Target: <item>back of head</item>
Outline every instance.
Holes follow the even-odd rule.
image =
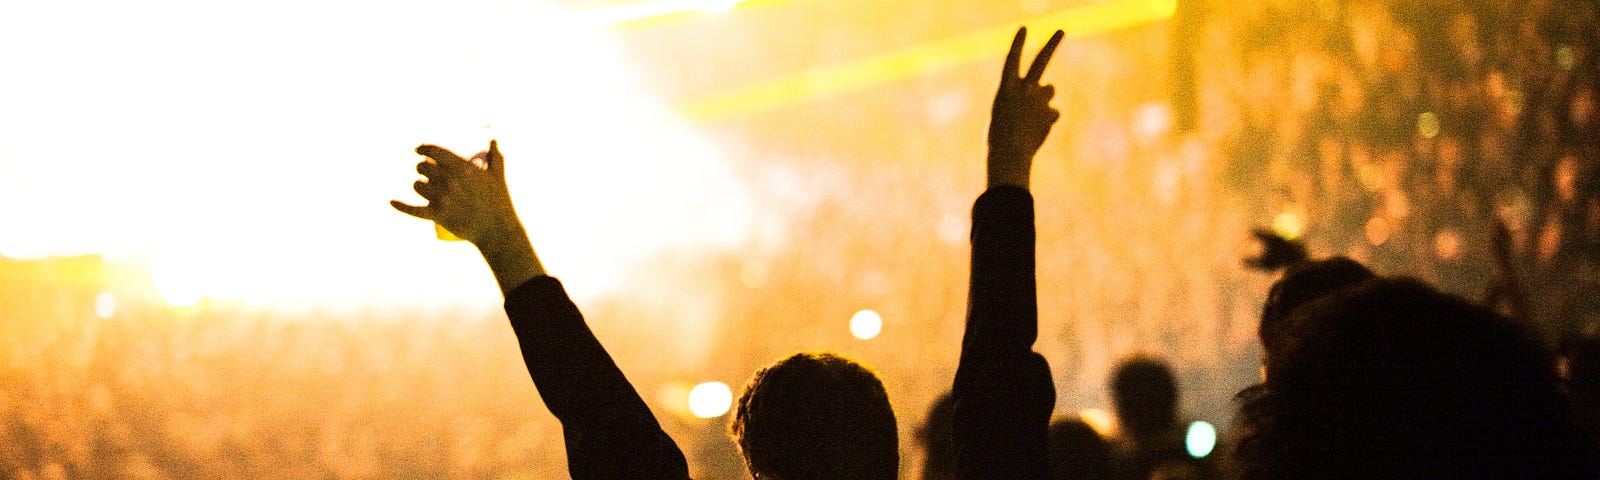
[[[1297,264],[1289,268],[1271,288],[1264,306],[1258,333],[1268,364],[1275,351],[1281,349],[1281,339],[1284,334],[1282,324],[1296,308],[1343,289],[1354,286],[1376,277],[1371,271],[1359,263],[1344,257],[1333,257],[1326,259]]]
[[[873,372],[858,362],[831,353],[800,353],[784,359],[757,372],[746,386],[730,428],[754,477],[788,480],[831,479],[895,479],[898,474],[898,440],[895,419],[883,385]]]
[[[1114,478],[1113,457],[1111,445],[1086,423],[1076,418],[1058,418],[1051,423],[1049,431],[1049,478],[1060,480],[1110,480]]]
[[[1123,360],[1112,375],[1111,388],[1118,421],[1124,430],[1135,438],[1149,436],[1174,427],[1177,423],[1177,409],[1178,392],[1173,374],[1165,363],[1152,357],[1136,356]]]
[[[1269,365],[1265,386],[1244,401],[1239,416],[1245,432],[1236,451],[1240,476],[1247,479],[1318,478],[1580,478],[1580,449],[1574,441],[1550,355],[1521,327],[1493,313],[1410,280],[1374,280],[1308,304],[1285,319],[1281,354]]]

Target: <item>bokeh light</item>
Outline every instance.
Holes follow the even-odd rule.
[[[1078,415],[1080,420],[1088,425],[1103,437],[1114,437],[1118,431],[1115,418],[1108,410],[1097,408],[1089,408],[1079,410]]]
[[[1291,209],[1280,213],[1273,218],[1272,225],[1273,231],[1287,239],[1298,239],[1304,234],[1306,223],[1303,214]]]
[[[110,292],[103,292],[96,296],[94,303],[94,310],[98,318],[103,319],[108,319],[115,315],[117,307],[117,303],[115,295]]]
[[[1442,128],[1441,122],[1437,114],[1430,112],[1425,112],[1418,115],[1417,126],[1417,131],[1418,135],[1424,138],[1432,139],[1438,135]]]
[[[712,418],[724,415],[730,408],[733,400],[731,388],[722,382],[706,382],[695,386],[689,393],[688,400],[690,411],[699,418]]]
[[[1185,438],[1185,443],[1188,454],[1194,458],[1204,458],[1211,454],[1216,444],[1217,434],[1215,427],[1210,423],[1203,421],[1195,421],[1189,425]]]
[[[869,340],[878,336],[882,328],[882,318],[876,311],[867,309],[856,312],[851,318],[849,327],[851,332],[856,338],[864,340]]]

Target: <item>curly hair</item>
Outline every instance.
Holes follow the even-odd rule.
[[[1241,394],[1238,414],[1242,432],[1233,454],[1235,474],[1243,480],[1385,478],[1434,479],[1518,478],[1523,479],[1587,478],[1589,455],[1571,427],[1551,356],[1521,324],[1408,279],[1377,279],[1317,300],[1289,315],[1282,326],[1290,334],[1268,369],[1265,382]]]
[[[757,478],[772,476],[786,480],[829,479],[897,479],[899,458],[896,422],[887,394],[880,380],[869,368],[849,358],[829,353],[798,353],[756,372],[744,389],[729,430],[745,457],[747,469]]]

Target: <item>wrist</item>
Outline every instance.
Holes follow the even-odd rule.
[[[987,183],[990,188],[1001,186],[1013,186],[1026,189],[1030,187],[1031,167],[1029,157],[991,151],[988,161],[989,166],[987,170]]]

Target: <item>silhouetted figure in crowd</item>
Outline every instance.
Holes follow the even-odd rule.
[[[1122,361],[1113,373],[1110,385],[1116,414],[1120,428],[1120,436],[1112,440],[1117,477],[1126,480],[1147,480],[1159,469],[1179,471],[1186,469],[1201,470],[1204,466],[1199,461],[1189,456],[1185,442],[1186,428],[1179,418],[1178,405],[1179,393],[1176,381],[1170,369],[1164,362],[1151,357],[1135,356]]]
[[[494,141],[488,150],[473,159],[483,161],[483,168],[440,147],[425,144],[416,150],[429,158],[416,167],[428,180],[415,182],[414,189],[430,203],[422,208],[391,201],[396,210],[432,221],[476,246],[489,265],[506,299],[505,307],[530,374],[544,402],[562,424],[572,478],[688,479],[688,469],[684,456],[590,330],[559,282],[545,273],[513,208],[505,183],[503,159]],[[758,372],[741,399],[734,428],[752,475],[758,478],[811,479],[896,479],[898,456],[895,420],[882,384],[870,370],[856,362],[831,354],[798,354]]]
[[[1283,322],[1284,340],[1268,365],[1264,384],[1243,396],[1239,414],[1242,435],[1233,458],[1240,479],[1512,479],[1593,478],[1586,469],[1587,456],[1570,425],[1551,357],[1522,326],[1485,309],[1408,279],[1373,279],[1295,309]]]
[[[1055,89],[1040,83],[1042,73],[1064,34],[1058,29],[1023,74],[1020,67],[1026,28],[1018,30],[1006,60],[993,106],[988,135],[987,189],[975,202],[972,215],[972,251],[968,309],[960,360],[953,388],[955,441],[958,449],[958,472],[963,479],[1043,479],[1048,473],[1048,427],[1055,401],[1054,382],[1045,359],[1031,349],[1037,335],[1037,312],[1033,199],[1029,190],[1032,161],[1060,114],[1049,105]]]
[[[730,429],[745,457],[748,470],[759,478],[800,479],[895,479],[898,472],[898,440],[894,415],[885,390],[875,374],[857,362],[829,353],[800,353],[780,361],[757,372],[748,383],[740,400]]]
[[[972,278],[968,321],[954,387],[954,420],[961,478],[1041,478],[1045,475],[1047,428],[1055,392],[1046,362],[1030,348],[1037,334],[1031,196],[1026,190],[1033,157],[1059,114],[1048,105],[1054,88],[1039,84],[1040,75],[1064,33],[1057,30],[1023,77],[1018,74],[1025,29],[1018,32],[1008,56],[989,131],[989,189],[974,207]],[[488,150],[469,160],[437,146],[423,145],[416,152],[429,157],[416,167],[427,180],[414,183],[414,189],[430,203],[424,207],[390,201],[401,212],[434,222],[477,247],[490,267],[505,298],[505,307],[529,372],[547,407],[562,424],[570,472],[573,478],[687,479],[686,459],[588,327],[559,281],[546,274],[511,203],[498,144],[491,141]],[[757,372],[743,394],[731,428],[753,477],[789,480],[895,479],[898,473],[898,447],[894,416],[880,380],[864,365],[832,354],[797,354]]]
[[[1080,419],[1071,417],[1056,419],[1051,425],[1049,431],[1049,478],[1053,480],[1111,480],[1115,478],[1113,471],[1113,456],[1110,444],[1091,427]]]
[[[925,480],[952,480],[957,478],[957,457],[954,435],[953,417],[954,397],[947,392],[938,398],[930,409],[924,424],[918,431],[918,438],[923,447],[924,457],[920,479]]]
[[[1286,319],[1299,307],[1333,293],[1376,277],[1374,273],[1359,263],[1344,257],[1334,257],[1320,260],[1300,262],[1288,267],[1281,278],[1272,285],[1264,305],[1258,333],[1262,347],[1264,370],[1270,370],[1269,366],[1277,352],[1281,350],[1290,332],[1285,329]]]

